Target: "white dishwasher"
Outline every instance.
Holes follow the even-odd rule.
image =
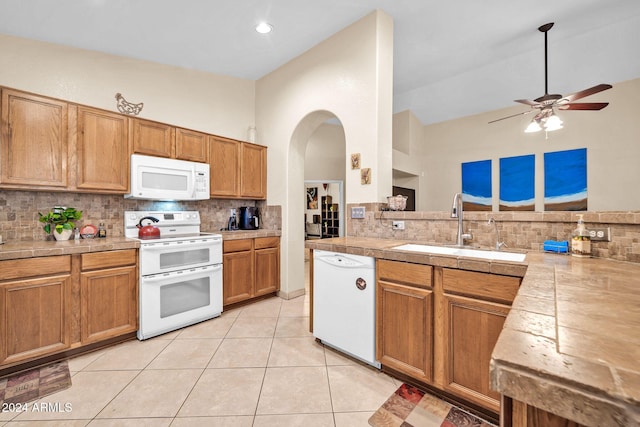
[[[344,352],[368,364],[380,368],[380,364],[375,358],[375,259],[371,257],[314,250],[313,265],[313,334],[325,344]]]

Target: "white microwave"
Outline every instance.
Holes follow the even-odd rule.
[[[125,198],[153,200],[205,200],[210,198],[210,168],[209,164],[187,161],[132,154],[131,158],[130,193],[125,195]]]

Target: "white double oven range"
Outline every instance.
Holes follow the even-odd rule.
[[[218,234],[200,232],[200,216],[198,211],[125,211],[125,237],[140,239],[139,262],[139,329],[137,333],[138,339],[143,340],[222,315],[222,236]],[[150,224],[160,229],[160,237],[142,239],[138,237],[139,225],[144,217],[151,217],[159,221],[144,219],[144,225]]]

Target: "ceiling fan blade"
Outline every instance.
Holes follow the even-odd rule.
[[[488,122],[489,124],[497,122],[503,120],[511,118],[518,116],[525,115],[530,113],[534,111],[535,110],[530,110],[528,111],[527,111],[512,115],[504,117],[494,120]]]
[[[612,88],[612,85],[606,84],[600,84],[593,87],[571,94],[567,95],[562,98],[562,101],[572,102],[579,99],[595,94],[608,89]]]
[[[524,99],[519,99],[514,101],[520,103],[534,107],[539,107],[541,103],[533,101]]]
[[[597,103],[575,103],[561,104],[556,107],[560,110],[600,110],[606,107],[610,103],[606,102],[599,102]]]

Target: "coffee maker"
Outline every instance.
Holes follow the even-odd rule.
[[[238,228],[242,230],[254,230],[259,228],[259,220],[258,218],[259,212],[257,207],[239,207],[239,213]]]

